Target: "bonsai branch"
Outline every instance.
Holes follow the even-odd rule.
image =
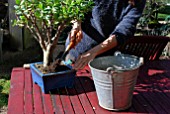
[[[29,26],[29,25],[26,26],[27,28],[35,39],[38,41],[39,41],[38,37],[35,33],[34,35],[35,32],[33,28],[32,30]]]
[[[31,28],[27,22],[26,27],[30,32],[34,38],[38,41],[39,41],[39,39],[37,35],[38,34],[34,34],[36,33],[32,27]],[[28,22],[31,22],[29,18],[28,19],[28,15],[27,17],[23,12],[23,14],[26,18]],[[19,16],[17,14],[16,16],[17,20],[20,20]]]
[[[59,36],[60,36],[62,31],[64,30],[65,26],[64,22],[59,25],[55,35],[52,39],[53,40],[53,44],[51,45],[55,46],[57,44]]]
[[[44,19],[42,23],[43,26],[42,27],[47,31],[45,31],[47,39],[47,42],[50,43],[51,36],[51,32],[50,32],[49,28],[46,23]]]
[[[30,16],[31,14],[30,18],[35,30],[38,37],[39,37],[39,41],[40,45],[43,49],[47,49],[46,48],[45,44],[44,39],[41,34],[39,28],[37,24],[37,21],[34,15],[33,16],[31,12]]]

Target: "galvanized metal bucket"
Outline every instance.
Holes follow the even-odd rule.
[[[143,59],[141,56],[140,58],[132,55],[123,54],[119,52],[116,52],[114,56],[110,56],[100,57],[93,60],[89,62],[89,66],[91,70],[95,86],[99,103],[100,106],[106,109],[111,110],[117,111],[124,110],[130,107],[133,94],[134,87],[136,83],[136,81],[138,74],[139,67],[143,64]]]

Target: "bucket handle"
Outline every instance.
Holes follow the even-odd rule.
[[[140,56],[139,61],[140,66],[144,64],[144,59],[145,58],[141,57]]]
[[[108,67],[106,70],[109,74],[114,75],[112,74],[122,73],[124,71],[117,70],[112,67]],[[145,58],[141,57],[139,59],[139,66],[143,65],[144,63],[144,59]]]
[[[117,74],[121,72],[121,71],[114,70],[113,67],[109,67],[105,70],[111,75],[112,75],[112,78],[116,78],[114,77],[118,75]]]

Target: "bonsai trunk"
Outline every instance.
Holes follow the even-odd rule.
[[[44,68],[48,66],[50,62],[49,63],[50,58],[50,54],[49,51],[43,51],[43,66]]]
[[[37,67],[41,69],[38,69],[44,73],[48,73],[62,71],[70,69],[66,66],[62,64],[59,63],[61,62],[60,59],[58,59],[54,61],[52,61],[52,56],[54,49],[55,46],[52,46],[51,44],[47,44],[49,45],[45,45],[47,46],[46,49],[43,49],[43,67],[42,65]]]
[[[49,66],[52,59],[52,55],[53,49],[51,44],[48,44],[46,48],[47,49],[43,49],[43,67],[45,68]]]

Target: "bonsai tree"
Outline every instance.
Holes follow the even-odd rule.
[[[28,28],[28,29],[36,40],[38,41],[43,52],[43,67],[46,67],[50,65],[52,54],[57,44],[59,38],[64,29],[71,24],[71,21],[82,21],[84,18],[85,13],[87,13],[92,8],[93,4],[92,0],[16,0],[15,11],[17,18],[18,19],[14,20],[14,25],[18,25],[19,26]],[[56,30],[55,34],[52,34],[52,31]]]

